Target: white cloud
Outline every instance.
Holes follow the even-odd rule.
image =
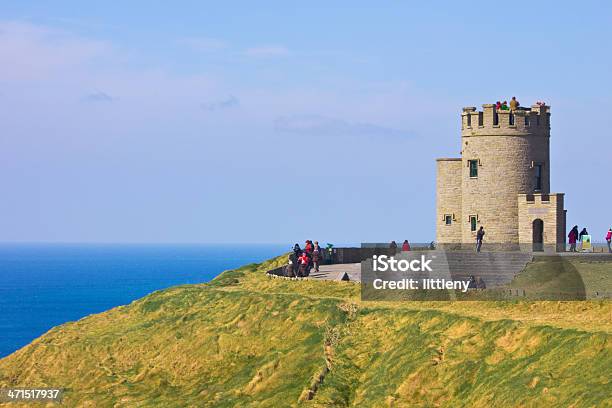
[[[275,127],[276,131],[302,134],[323,135],[343,135],[366,136],[391,136],[395,137],[412,136],[412,132],[405,131],[379,125],[370,123],[365,123],[351,122],[341,119],[318,115],[297,115],[293,116],[278,117],[275,121]]]
[[[64,31],[22,22],[0,22],[0,76],[4,81],[15,80],[33,80],[46,79],[58,73],[62,74],[90,61],[95,58],[110,54],[111,48],[108,43],[76,37]]]
[[[285,56],[289,54],[288,49],[283,46],[277,45],[267,45],[269,46],[264,46],[248,48],[245,52],[246,55],[253,57],[274,57]]]

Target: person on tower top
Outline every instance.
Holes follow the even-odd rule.
[[[513,96],[510,102],[510,110],[513,111],[517,110],[517,109],[520,105],[519,101],[517,100],[515,96]]]
[[[496,109],[496,110],[500,110],[501,108],[501,102],[499,101],[497,101],[495,105]]]
[[[500,109],[503,110],[509,110],[508,103],[507,101],[504,101],[501,105]]]

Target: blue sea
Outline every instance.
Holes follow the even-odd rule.
[[[263,245],[195,245],[67,244],[0,244],[0,358],[8,355],[31,342],[54,326],[121,305],[127,304],[154,291],[176,285],[208,282],[224,270],[235,268],[245,264],[262,261],[289,251],[290,246],[277,244]]]

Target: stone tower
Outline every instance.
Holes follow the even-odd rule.
[[[496,109],[493,104],[484,104],[482,112],[473,107],[465,107],[461,115],[461,158],[437,159],[437,240],[440,244],[475,243],[476,230],[483,226],[486,232],[485,242],[499,244],[524,244],[531,249],[539,250],[543,246],[563,250],[565,241],[565,211],[563,207],[563,194],[550,194],[550,107],[535,105],[530,108],[520,108],[514,111]]]

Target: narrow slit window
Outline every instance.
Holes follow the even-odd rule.
[[[493,115],[493,125],[495,126],[499,125],[499,117],[497,112],[495,108],[494,110]]]
[[[542,189],[542,164],[537,164],[533,167],[535,167],[535,190],[537,191],[541,191]]]
[[[482,126],[484,125],[483,112],[478,112],[478,126]]]
[[[478,160],[469,160],[469,177],[472,178],[477,178],[478,176]]]
[[[473,233],[474,232],[477,230],[477,216],[473,215],[469,217],[470,225],[470,229]]]
[[[468,113],[466,118],[467,120],[467,127],[471,127],[472,126],[471,123],[471,114]]]
[[[524,119],[525,119],[525,122],[524,123],[525,127],[529,127],[530,125],[530,118],[527,114]]]
[[[446,214],[445,217],[445,225],[451,225],[452,223],[452,215]]]

